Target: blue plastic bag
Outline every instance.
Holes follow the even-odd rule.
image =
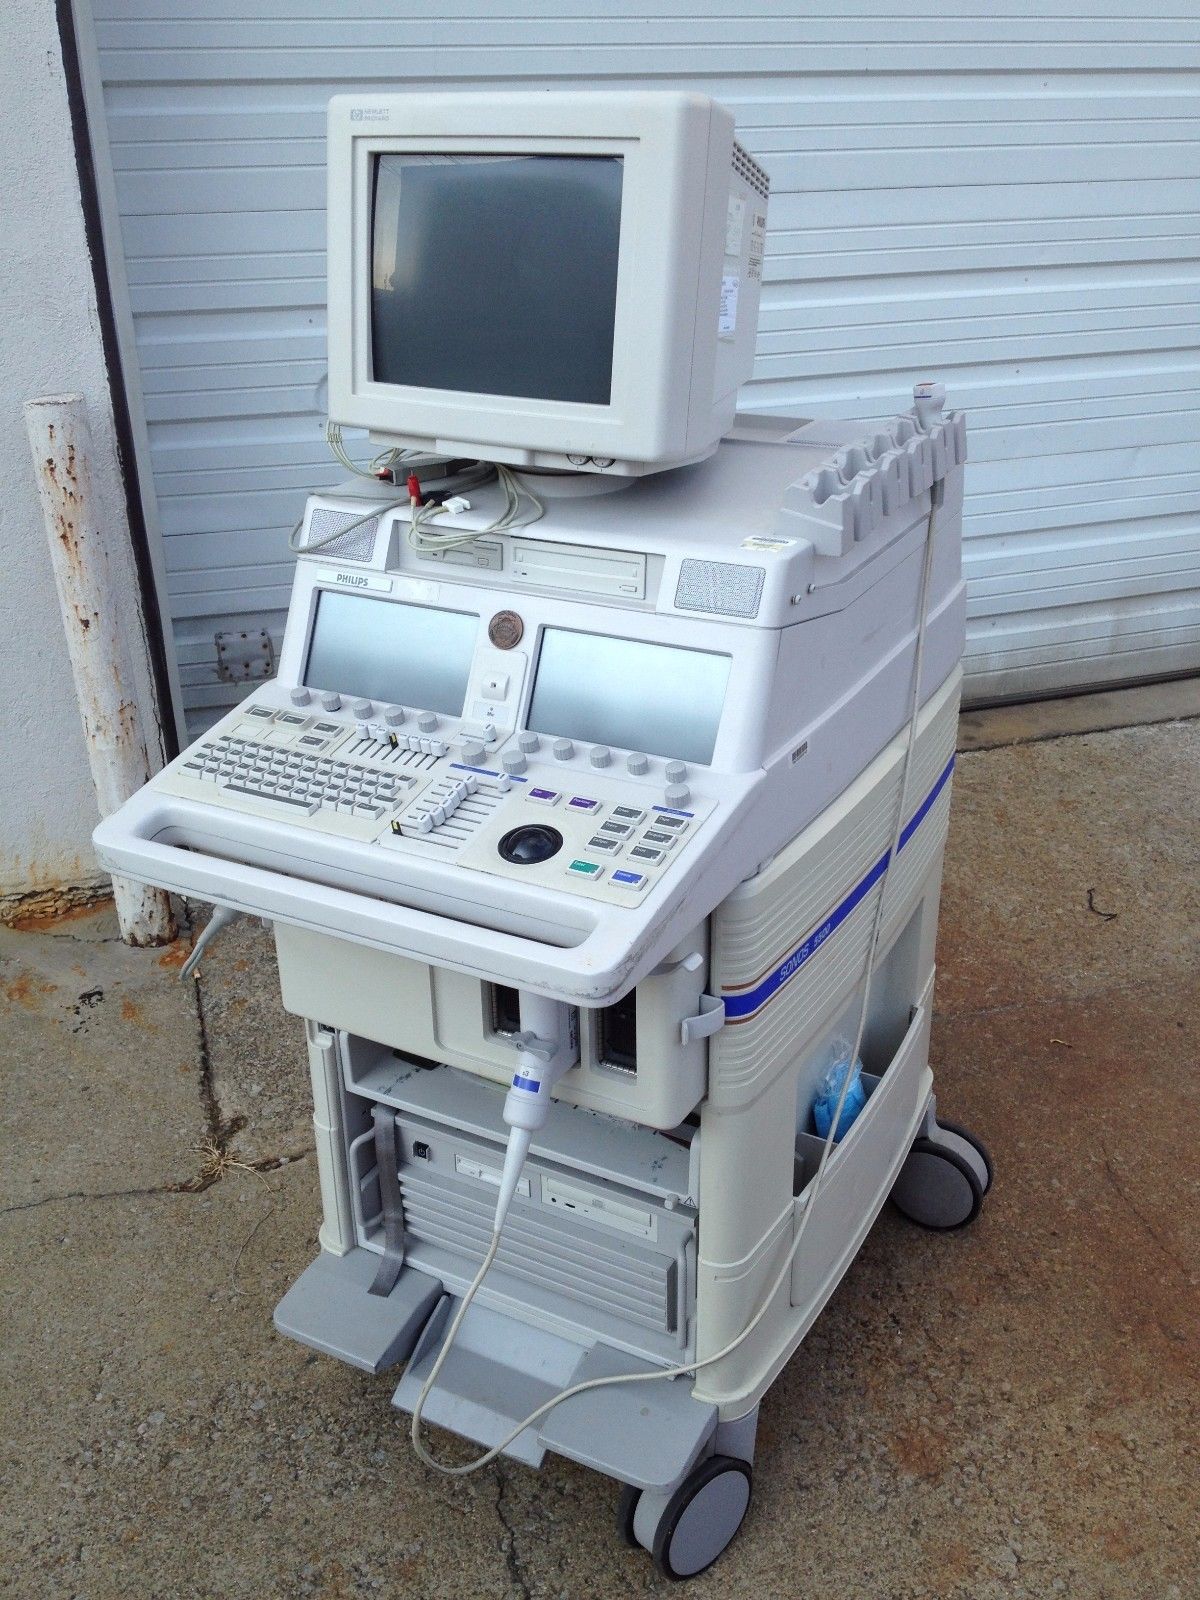
[[[834,1138],[835,1143],[841,1140],[865,1105],[866,1091],[861,1079],[862,1067],[861,1059],[855,1059],[852,1069],[849,1057],[850,1047],[845,1041],[839,1041],[832,1051],[835,1058],[822,1077],[812,1109],[814,1124],[818,1136],[824,1138],[828,1134],[846,1075],[850,1072],[850,1080],[838,1125]]]

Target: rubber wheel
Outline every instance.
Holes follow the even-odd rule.
[[[911,1152],[891,1193],[892,1201],[909,1220],[932,1231],[954,1231],[968,1226],[979,1214],[985,1192],[967,1161],[926,1138],[921,1137],[914,1141]]]
[[[751,1501],[752,1473],[749,1464],[736,1458],[713,1456],[702,1462],[682,1483],[668,1503],[655,1532],[652,1555],[658,1572],[665,1578],[677,1582],[700,1574],[715,1562],[737,1534]]]
[[[940,1126],[962,1138],[976,1150],[985,1165],[987,1178],[984,1190],[985,1196],[990,1190],[994,1180],[994,1166],[988,1149],[982,1140],[970,1130],[961,1125],[939,1117],[938,1122]]]
[[[632,1548],[638,1549],[642,1548],[634,1532],[634,1517],[642,1491],[631,1485],[623,1484],[621,1490],[617,1513],[618,1532],[624,1543]]]

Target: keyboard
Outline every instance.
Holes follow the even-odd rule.
[[[223,793],[269,801],[290,811],[294,816],[311,816],[322,811],[378,822],[390,812],[416,780],[404,774],[301,753],[294,749],[273,747],[251,740],[226,735],[196,749],[182,767],[195,780],[210,782]]]

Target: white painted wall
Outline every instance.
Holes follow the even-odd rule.
[[[129,627],[137,627],[138,610],[114,434],[111,401],[82,212],[60,46],[52,0],[5,0],[0,27],[0,150],[4,150],[0,243],[0,586],[0,907],[29,892],[62,890],[103,882],[89,841],[97,812],[21,407],[40,393],[80,392],[86,397],[95,447],[94,476],[102,507],[126,570]],[[150,707],[149,685],[141,684],[141,704]]]

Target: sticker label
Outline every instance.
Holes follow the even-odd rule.
[[[741,548],[748,551],[770,553],[780,553],[795,545],[797,541],[793,539],[779,538],[748,537],[742,541]]]
[[[761,282],[765,242],[766,218],[765,214],[756,212],[753,217],[750,235],[747,272],[750,280]]]
[[[719,338],[732,338],[736,329],[738,300],[741,278],[737,275],[726,275],[722,277],[718,329]]]
[[[728,202],[725,242],[725,254],[740,257],[742,250],[746,204],[743,197],[730,194]]]

